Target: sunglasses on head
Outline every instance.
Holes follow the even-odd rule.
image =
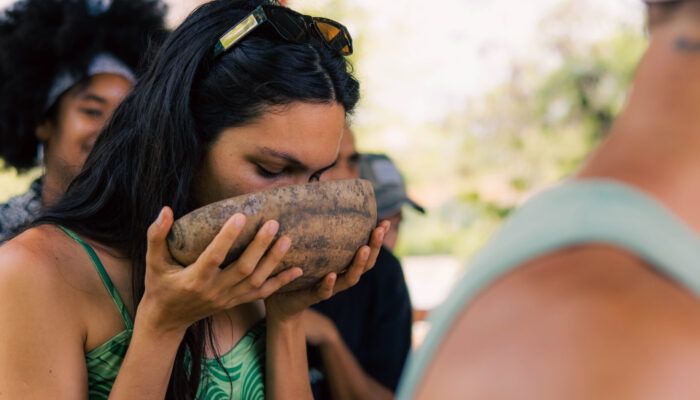
[[[351,37],[346,27],[339,23],[329,19],[304,15],[282,6],[268,5],[261,5],[256,8],[247,16],[219,38],[214,50],[214,55],[218,56],[231,48],[249,33],[262,24],[267,21],[283,39],[295,43],[308,43],[311,35],[316,35],[326,46],[342,55],[349,55],[353,53]]]

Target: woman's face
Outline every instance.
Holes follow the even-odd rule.
[[[100,131],[117,106],[132,89],[132,83],[120,75],[104,73],[92,76],[86,84],[79,84],[70,89],[59,98],[57,106],[56,119],[46,122],[37,128],[37,136],[44,144],[45,170],[47,178],[55,181],[53,185],[64,190],[81,169]]]
[[[316,104],[297,102],[289,105],[272,107],[259,118],[248,125],[223,130],[209,151],[195,183],[195,198],[199,206],[234,196],[276,187],[306,183],[317,180],[321,174],[335,163],[338,157],[339,145],[345,121],[345,111],[342,105],[335,102],[328,104]]]

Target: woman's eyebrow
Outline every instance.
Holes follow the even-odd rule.
[[[281,152],[267,147],[263,147],[259,150],[264,154],[273,157],[281,159],[287,162],[295,168],[307,171],[311,169],[310,167],[303,163],[293,156],[285,152]],[[337,164],[338,158],[332,163],[318,170],[318,171],[322,172],[327,170],[331,168]]]
[[[268,147],[263,147],[259,150],[266,155],[284,160],[285,161],[292,165],[296,168],[308,169],[308,167],[303,163],[290,154],[272,149]]]
[[[108,103],[106,99],[100,96],[93,93],[87,92],[85,92],[80,96],[82,100],[86,100],[93,101],[103,104],[104,104]]]

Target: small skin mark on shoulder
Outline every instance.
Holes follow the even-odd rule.
[[[49,369],[48,373],[49,371],[49,374],[52,374],[53,370],[52,372],[52,369]]]

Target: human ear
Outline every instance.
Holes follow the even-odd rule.
[[[47,120],[38,125],[35,131],[35,135],[40,142],[45,142],[49,140],[55,131],[55,127],[53,123]]]

